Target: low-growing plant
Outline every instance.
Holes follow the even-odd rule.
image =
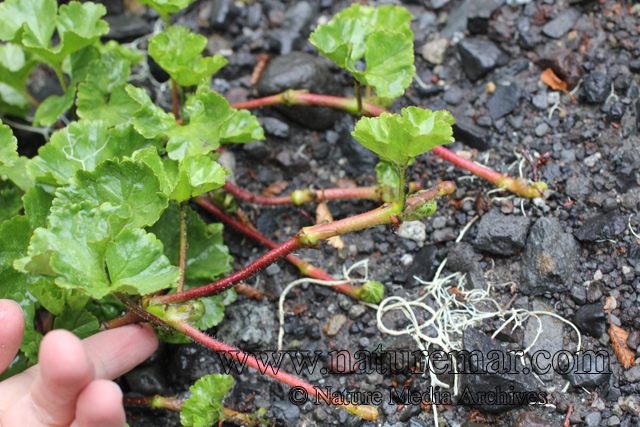
[[[36,107],[33,125],[59,127],[33,159],[17,156],[18,142],[9,127],[0,123],[0,295],[20,302],[25,313],[26,327],[20,353],[0,379],[11,377],[37,362],[41,336],[52,329],[68,329],[83,339],[102,330],[139,322],[152,322],[161,338],[170,342],[197,342],[262,371],[284,383],[302,388],[363,418],[376,419],[377,409],[325,398],[317,389],[290,375],[264,369],[264,363],[202,333],[223,321],[225,307],[235,301],[234,287],[283,257],[297,266],[304,275],[330,281],[335,278],[292,254],[300,249],[311,248],[332,237],[379,225],[397,225],[431,216],[436,208],[436,198],[453,192],[453,183],[443,182],[425,192],[420,183],[407,183],[407,169],[415,157],[430,150],[462,167],[526,197],[537,197],[545,187],[542,183],[531,184],[483,168],[446,150],[442,145],[453,142],[453,118],[449,112],[410,107],[395,115],[382,109],[403,93],[413,79],[413,35],[408,25],[412,17],[404,8],[393,6],[374,8],[356,4],[336,15],[333,20],[318,27],[310,39],[317,49],[355,77],[356,98],[338,98],[291,90],[282,94],[233,105],[211,90],[210,78],[228,62],[222,56],[202,57],[206,39],[184,27],[171,26],[170,15],[188,6],[193,0],[141,0],[160,13],[168,29],[149,39],[148,54],[171,76],[173,111],[162,110],[143,88],[128,84],[132,66],[142,61],[145,53],[99,39],[109,31],[102,4],[72,2],[58,7],[56,0],[6,0],[0,6],[0,112],[27,119],[31,106]],[[380,156],[377,186],[352,189],[297,190],[286,196],[254,196],[224,180],[229,172],[217,162],[221,146],[264,139],[263,130],[248,108],[284,103],[290,105],[324,105],[366,116],[355,125],[354,138]],[[346,219],[304,228],[281,246],[230,217],[225,211],[234,204],[230,194],[249,202],[269,204],[298,204],[338,198],[365,198],[380,201],[381,207]],[[132,403],[180,410],[184,426],[209,426],[222,418],[255,425],[265,413],[239,414],[223,408],[222,401],[234,382],[230,376],[216,375],[201,378],[191,389],[193,396],[184,403],[160,396],[128,401]],[[189,206],[190,201],[201,206],[226,223],[273,250],[230,276],[232,259],[222,241],[222,224],[206,224]],[[63,93],[38,103],[27,91],[28,76],[41,63],[54,70]],[[333,288],[362,301],[377,303],[382,299],[384,287],[373,280],[360,287],[340,283]],[[60,41],[53,46],[54,32]]]

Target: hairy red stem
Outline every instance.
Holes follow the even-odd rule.
[[[455,188],[453,183],[446,181],[437,186],[419,194],[407,198],[405,202],[386,203],[379,208],[359,215],[328,223],[304,228],[295,236],[263,256],[248,266],[232,275],[211,284],[178,293],[150,298],[148,302],[151,305],[159,305],[169,303],[177,303],[196,299],[221,293],[234,285],[251,277],[271,264],[304,247],[313,247],[318,243],[335,236],[345,234],[380,225],[396,224],[398,215],[411,215],[428,201],[453,192]]]
[[[375,200],[382,203],[383,199],[383,192],[385,187],[380,185],[376,186],[353,188],[338,188],[319,190],[296,190],[289,195],[279,196],[269,196],[255,195],[246,191],[227,181],[224,186],[224,189],[239,199],[252,203],[263,205],[289,205],[293,204],[298,205],[309,202],[325,200],[348,199],[366,199]],[[409,182],[409,193],[418,191],[422,189],[422,184],[418,182]]]
[[[106,322],[102,322],[100,325],[101,330],[108,330],[113,329],[131,324],[138,323],[144,320],[133,311],[128,311],[123,315],[111,320]]]
[[[223,222],[245,235],[255,240],[272,249],[276,249],[278,245],[260,233],[251,229],[223,212],[214,204],[202,196],[197,196],[193,201],[218,218]],[[294,255],[290,254],[284,258],[298,268],[302,274],[316,279],[328,281],[335,281],[335,279],[323,270]],[[334,285],[332,288],[355,298],[354,292],[357,288],[348,284]]]
[[[342,408],[347,410],[351,413],[370,421],[377,419],[378,411],[374,407],[366,405],[356,405],[336,399],[319,389],[293,376],[283,372],[275,370],[256,358],[237,349],[214,339],[193,327],[184,321],[179,319],[174,321],[169,321],[169,325],[199,343],[213,350],[244,364],[260,371],[279,381],[289,385],[302,393],[305,392],[309,395],[322,400],[330,404],[336,404]]]
[[[233,108],[254,108],[269,105],[283,104],[290,105],[318,105],[345,110],[353,115],[361,114],[375,117],[389,111],[367,102],[362,102],[362,109],[358,108],[358,102],[356,98],[347,98],[312,94],[302,91],[289,90],[281,94],[232,105]],[[502,174],[491,170],[455,154],[443,146],[436,146],[431,150],[438,156],[493,183],[498,186],[528,198],[541,197],[543,192],[547,188],[546,184],[537,182],[530,186],[525,178],[517,179],[510,178],[508,174]]]

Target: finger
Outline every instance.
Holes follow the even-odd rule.
[[[96,380],[87,385],[78,398],[76,410],[76,418],[71,427],[124,427],[126,423],[126,419],[122,399],[122,393],[119,387],[111,381],[105,380]]]
[[[131,325],[96,334],[82,341],[84,347],[95,369],[95,377],[99,379],[114,379],[124,374],[148,358],[157,349],[158,341],[156,335],[150,326]],[[40,365],[36,365],[23,373],[0,383],[0,413],[11,405],[22,396],[28,393],[33,382],[39,373]],[[5,390],[11,390],[10,394]]]
[[[0,373],[4,372],[15,357],[19,349],[24,331],[24,315],[20,306],[15,302],[11,300],[1,299],[0,302]]]

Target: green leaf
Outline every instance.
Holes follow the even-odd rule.
[[[181,86],[191,86],[196,85],[204,78],[208,78],[226,65],[228,61],[223,57],[219,55],[203,58],[201,54],[207,43],[206,37],[191,32],[187,27],[173,26],[166,31],[157,35],[150,39],[148,51],[150,56]]]
[[[6,84],[19,92],[26,92],[26,84],[29,76],[38,63],[31,53],[25,51],[18,45],[11,43],[0,45],[0,81]]]
[[[244,143],[256,140],[264,140],[265,138],[263,130],[256,118],[247,110],[234,110],[233,116],[222,125],[221,130],[222,135],[220,139],[222,143]]]
[[[46,220],[50,212],[51,206],[52,206],[53,196],[40,187],[33,187],[28,191],[27,191],[23,198],[25,213],[33,229],[40,227],[46,227]]]
[[[22,94],[13,88],[1,82],[0,83],[0,111],[10,115],[22,118],[26,118],[30,112],[31,106],[27,98]]]
[[[131,65],[136,65],[142,61],[146,57],[143,53],[136,49],[125,47],[120,44],[114,40],[110,40],[105,44],[100,47],[103,52],[113,52],[119,55],[123,58],[130,62]]]
[[[74,310],[78,310],[86,306],[89,298],[80,291],[76,289],[64,289],[59,287],[50,281],[45,279],[41,279],[29,286],[29,291],[38,301],[41,305],[51,313],[58,316],[67,308]]]
[[[78,338],[83,339],[100,332],[99,322],[93,314],[86,310],[78,310],[66,309],[60,316],[55,319],[54,325],[54,329],[65,329],[75,334]]]
[[[163,254],[163,244],[152,234],[148,234],[142,229],[125,229],[117,237],[115,241],[108,243],[106,255],[106,262],[113,288],[128,293],[148,294],[174,285],[180,277],[180,269],[172,266],[169,261]]]
[[[233,258],[229,255],[228,248],[224,245],[222,235],[223,228],[222,224],[212,224],[206,225],[192,209],[187,206],[187,237],[188,247],[186,257],[185,283],[195,280],[204,279],[208,281],[216,280],[221,275],[230,271]],[[155,234],[162,242],[164,246],[164,253],[172,264],[177,265],[179,260],[180,237],[179,232],[180,228],[179,209],[175,203],[170,203],[156,224],[147,230]]]
[[[230,304],[236,301],[237,295],[234,289],[230,289],[222,293],[209,297],[199,299],[204,305],[206,310],[203,316],[194,326],[201,330],[206,330],[219,324],[224,318],[225,307]]]
[[[29,359],[25,356],[23,352],[18,352],[18,353],[13,360],[2,374],[0,374],[0,382],[5,380],[26,370],[29,366]]]
[[[89,201],[78,205],[64,205],[49,216],[48,227],[36,230],[29,246],[28,256],[14,262],[14,267],[22,271],[30,271],[57,276],[54,282],[61,287],[71,289],[82,289],[86,294],[96,298],[101,298],[112,292],[140,293],[145,294],[172,286],[178,279],[180,274],[179,269],[170,265],[168,260],[162,253],[162,244],[154,236],[139,229],[128,229],[121,231],[131,217],[131,209],[126,205],[114,207],[109,203],[105,203],[96,209]]]
[[[352,73],[358,82],[373,87],[378,96],[390,98],[401,96],[412,81],[415,71],[413,53],[413,36],[408,24],[412,16],[401,7],[389,6],[375,9],[367,6],[354,5],[340,13],[331,21],[318,27],[310,37],[310,41],[324,55],[335,62],[342,68]],[[356,68],[356,62],[364,57],[366,64],[366,71],[361,71]]]
[[[54,0],[7,0],[0,4],[0,40],[5,41],[12,41],[19,44],[22,40],[23,33],[29,36],[29,39],[37,41],[40,45],[48,45],[55,30],[55,21],[57,13],[57,2]]]
[[[30,329],[25,329],[20,347],[20,351],[28,358],[30,363],[34,364],[38,363],[38,357],[39,347],[43,337],[43,335],[32,328],[28,328]]]
[[[158,144],[158,141],[146,139],[137,133],[131,126],[121,125],[109,131],[103,121],[97,121],[82,120],[72,123],[67,127],[53,134],[50,141],[38,150],[39,154],[30,161],[28,165],[29,176],[36,181],[56,186],[64,185],[77,170],[93,171],[96,165],[107,159],[121,158],[125,156],[130,156],[135,150]]]
[[[7,188],[9,187],[0,190],[0,224],[6,220],[10,219],[16,215],[21,211],[23,207],[22,198],[22,190],[15,188]]]
[[[57,95],[52,95],[48,97],[40,104],[35,113],[33,124],[36,126],[51,126],[69,109],[73,106],[76,93],[76,84],[70,84],[65,94],[59,96]]]
[[[178,182],[179,168],[179,162],[160,156],[157,149],[153,147],[149,147],[133,153],[132,159],[143,163],[150,167],[154,172],[158,179],[162,192],[168,195],[170,195]]]
[[[184,108],[186,117],[184,125],[179,125],[172,114],[166,113],[154,104],[143,89],[128,85],[125,90],[142,107],[134,115],[132,122],[136,130],[148,138],[168,138],[167,149],[170,159],[181,160],[190,155],[205,154],[216,149],[219,145],[221,133],[221,125],[231,117],[233,112],[228,103],[223,97],[215,93],[209,93],[192,96],[186,103]]]
[[[192,396],[184,402],[180,415],[182,425],[188,427],[208,427],[216,423],[223,414],[223,409],[222,402],[233,386],[234,380],[230,375],[221,375],[215,374],[205,376],[198,380],[190,389]]]
[[[18,160],[17,145],[17,140],[14,136],[12,130],[7,126],[2,124],[2,121],[0,121],[0,166],[4,166],[8,167],[13,166],[14,162]]]
[[[102,36],[109,32],[109,25],[100,18],[106,14],[106,8],[102,5],[89,2],[84,3],[70,2],[69,4],[60,6],[57,20],[53,10],[52,16],[45,21],[47,25],[47,31],[34,32],[32,25],[25,26],[25,30],[22,40],[23,46],[36,54],[53,66],[58,66],[70,54],[95,43]],[[60,37],[59,45],[52,46],[51,41],[52,32],[50,20],[55,20],[56,28]],[[31,0],[16,0],[23,3]],[[38,16],[39,23],[43,16]]]
[[[101,299],[91,301],[83,307],[92,313],[97,318],[99,322],[105,322],[113,319],[119,316],[126,311],[126,307],[112,295],[108,295]]]
[[[334,16],[334,20],[345,17],[350,18],[357,19],[375,29],[381,29],[395,31],[403,33],[409,39],[413,40],[413,34],[409,25],[413,18],[412,14],[407,11],[404,7],[398,6],[387,6],[375,7],[367,6],[356,3],[343,10]]]
[[[54,209],[58,209],[65,204],[76,204],[88,201],[97,207],[107,202],[111,203],[113,206],[126,205],[131,208],[132,213],[130,227],[137,228],[154,224],[168,205],[166,195],[162,193],[158,179],[151,168],[140,162],[106,160],[90,172],[80,170],[70,179],[69,186],[58,189],[56,193],[56,198],[53,202]]]
[[[139,2],[153,8],[157,11],[162,14],[175,13],[179,12],[187,7],[196,0],[139,0]]]
[[[15,161],[13,166],[9,167],[0,166],[0,178],[4,180],[9,180],[16,186],[26,192],[35,185],[33,181],[30,178],[27,172],[27,166],[29,162],[28,158],[24,156],[21,156]]]
[[[0,298],[14,300],[23,308],[25,319],[25,332],[28,333],[34,329],[35,307],[35,301],[28,291],[30,285],[40,280],[40,276],[33,274],[27,274],[16,271],[11,264],[26,253],[33,230],[26,216],[15,216],[10,220],[3,222],[0,226]],[[30,359],[34,358],[33,348],[26,338],[23,342],[23,352],[26,350]],[[31,335],[27,338],[38,338]]]
[[[378,118],[363,118],[356,125],[355,130],[352,134],[356,140],[385,159],[389,160],[402,168],[406,167],[411,158],[428,151],[437,146],[453,142],[451,125],[456,122],[448,111],[435,111],[427,110],[416,107],[402,108],[402,115],[386,113],[382,113]]]
[[[103,120],[109,127],[122,123],[128,122],[133,114],[139,109],[139,105],[124,90],[130,71],[131,63],[115,52],[104,52],[101,58],[92,60],[88,68],[86,83],[81,83],[78,88],[77,113],[81,118],[95,120]]]

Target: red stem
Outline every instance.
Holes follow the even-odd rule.
[[[383,186],[377,186],[353,188],[338,188],[319,190],[296,190],[289,195],[281,196],[267,196],[255,195],[244,190],[227,181],[224,186],[224,189],[239,199],[252,203],[263,205],[299,205],[307,202],[325,200],[348,199],[366,199],[375,200],[382,204]],[[418,182],[409,182],[409,192],[415,192],[422,189],[422,184]]]
[[[159,395],[149,397],[123,397],[123,405],[136,406],[147,406],[153,409],[163,408],[178,412],[182,409],[183,403],[181,400],[170,398],[163,397]]]
[[[100,328],[103,330],[108,330],[113,329],[127,325],[141,322],[142,318],[132,311],[130,311],[121,316],[106,322],[100,323]]]
[[[330,404],[335,404],[370,421],[377,418],[377,410],[373,407],[365,405],[360,406],[350,404],[342,401],[336,402],[334,398],[328,395],[321,390],[289,374],[269,368],[266,364],[252,356],[212,338],[182,320],[170,321],[170,326],[181,332],[191,338],[195,341],[213,350],[264,373],[277,380],[298,389],[303,389],[309,395],[322,400]]]
[[[202,196],[197,196],[193,201],[218,218],[223,222],[245,235],[255,240],[272,249],[276,249],[278,245],[260,233],[251,229],[223,212],[214,204]],[[321,280],[330,281],[335,281],[335,279],[323,270],[314,266],[291,253],[284,258],[294,265],[306,276]],[[348,284],[334,285],[333,289],[346,294],[355,298],[354,292],[357,288]]]
[[[353,115],[361,114],[375,117],[389,111],[364,101],[360,110],[358,106],[357,98],[346,98],[313,94],[302,91],[289,90],[281,94],[232,105],[232,108],[254,108],[263,106],[280,104],[295,105],[318,105],[345,110]],[[441,145],[431,149],[434,153],[448,161],[489,181],[500,187],[504,187],[513,192],[529,198],[540,197],[547,186],[543,183],[539,183],[529,186],[527,180],[523,178],[519,179],[510,178],[508,174],[502,174],[491,170],[459,156]]]

